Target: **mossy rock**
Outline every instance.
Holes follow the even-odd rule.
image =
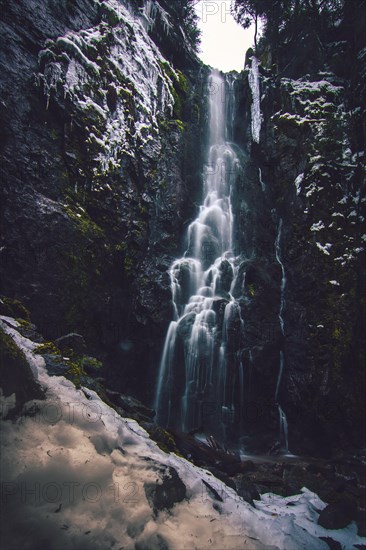
[[[177,447],[173,436],[171,433],[155,424],[149,423],[140,423],[145,428],[152,440],[156,442],[160,449],[167,453],[173,452],[179,456],[182,456]]]
[[[0,299],[0,315],[9,316],[9,317],[18,318],[28,321],[30,320],[30,314],[28,310],[19,300],[1,296]]]
[[[48,354],[55,355],[61,355],[61,352],[56,345],[52,342],[46,342],[41,344],[35,348],[34,353],[42,355]]]
[[[19,411],[26,402],[35,399],[44,399],[44,393],[41,387],[34,378],[32,371],[23,352],[18,347],[11,336],[5,332],[1,327],[0,329],[0,385],[5,396],[8,397],[15,393],[16,399],[15,409],[12,412],[13,414]]]
[[[102,363],[95,358],[87,356],[73,356],[68,364],[69,368],[65,374],[66,377],[72,381],[75,385],[77,387],[84,385],[96,391],[95,383],[91,377],[87,375],[92,371],[93,373],[102,367]],[[97,384],[98,388],[101,385]]]

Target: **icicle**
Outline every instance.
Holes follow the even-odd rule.
[[[260,94],[259,71],[259,61],[254,55],[252,58],[251,67],[249,71],[249,84],[251,89],[253,102],[252,100],[251,116],[252,138],[258,144],[260,140],[260,133],[262,120],[260,106]]]

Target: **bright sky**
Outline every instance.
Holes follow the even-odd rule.
[[[234,69],[240,71],[244,68],[245,56],[246,50],[254,45],[254,25],[246,30],[236,23],[230,13],[230,8],[231,0],[200,0],[196,7],[196,11],[200,19],[199,27],[202,32],[201,37],[201,50],[200,57],[203,62],[213,67],[221,70],[227,72]]]

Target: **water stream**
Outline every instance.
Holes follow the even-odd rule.
[[[168,329],[162,354],[155,395],[155,407],[158,425],[186,432],[201,429],[216,436],[219,440],[227,440],[230,432],[238,438],[245,432],[245,401],[251,393],[253,357],[250,349],[247,373],[240,349],[241,339],[244,332],[244,323],[236,292],[240,282],[237,278],[239,271],[233,248],[233,229],[232,190],[241,166],[232,141],[235,116],[235,81],[231,75],[222,76],[219,72],[213,70],[208,81],[209,101],[209,124],[207,156],[203,172],[203,199],[196,218],[190,224],[187,231],[187,249],[183,256],[173,262],[169,271],[171,283],[173,318]],[[253,58],[249,78],[253,98],[252,119],[253,141],[258,141],[261,123],[258,62]],[[285,364],[283,345],[281,345],[278,376],[275,391],[275,400],[278,408],[281,446],[288,453],[288,427],[286,415],[281,405],[280,391]],[[286,281],[286,275],[281,256],[282,220],[280,218],[275,243],[275,257],[281,268],[280,304],[278,316],[283,342]],[[260,171],[261,188],[265,190]],[[243,286],[246,277],[242,272]]]
[[[279,221],[277,234],[275,244],[275,256],[277,261],[281,268],[281,274],[282,272],[280,287],[280,307],[278,316],[282,337],[282,341],[283,343],[285,334],[284,325],[285,295],[287,281],[285,269],[281,257],[281,242],[283,222],[282,217]],[[286,415],[280,404],[279,397],[279,392],[283,375],[285,359],[283,349],[280,350],[279,371],[275,393],[275,401],[277,404],[279,415],[280,437],[280,441],[282,444],[286,453],[289,453],[288,440],[288,424]]]
[[[158,424],[186,431],[202,426],[221,437],[225,437],[225,430],[243,410],[243,386],[244,382],[243,365],[230,354],[230,334],[237,326],[239,334],[243,323],[239,305],[232,296],[237,271],[233,250],[233,216],[231,202],[231,192],[240,162],[230,142],[234,119],[234,81],[229,74],[225,79],[215,70],[209,77],[209,140],[207,160],[204,170],[204,198],[196,219],[189,225],[187,237],[188,245],[183,257],[174,261],[170,271],[174,317],[168,329],[158,377],[155,404]],[[235,412],[235,400],[238,408]]]

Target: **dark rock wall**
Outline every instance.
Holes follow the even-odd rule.
[[[280,67],[270,67],[271,52],[269,46],[260,48],[261,72],[261,107],[263,120],[259,145],[250,141],[250,109],[252,100],[245,70],[239,83],[236,139],[244,150],[244,172],[237,189],[235,200],[238,250],[243,259],[240,270],[246,276],[241,306],[246,329],[241,341],[241,353],[246,374],[247,397],[246,424],[253,448],[267,450],[280,431],[275,395],[279,369],[279,350],[284,352],[284,373],[277,398],[288,418],[290,451],[328,454],[336,450],[362,446],[365,439],[365,328],[366,308],[365,237],[366,199],[365,176],[365,43],[355,25],[355,14],[346,13],[336,32],[322,44],[309,43],[309,48],[318,49],[317,55],[296,54],[305,44],[283,46],[278,56]],[[281,334],[279,319],[281,270],[275,256],[275,242],[279,219],[283,219],[281,256],[287,278],[284,313],[285,335]]]
[[[1,292],[22,300],[32,312],[33,319],[48,339],[73,331],[83,333],[90,348],[113,364],[113,379],[118,388],[151,396],[153,376],[152,367],[157,364],[166,327],[171,317],[169,279],[166,270],[180,250],[184,224],[194,212],[196,196],[201,180],[202,146],[207,113],[205,91],[207,73],[184,42],[177,42],[173,65],[159,52],[160,43],[174,40],[171,36],[180,26],[162,7],[154,14],[144,13],[143,2],[100,3],[94,0],[28,1],[1,2],[2,26],[1,161]],[[170,22],[170,29],[162,25],[162,17]]]

